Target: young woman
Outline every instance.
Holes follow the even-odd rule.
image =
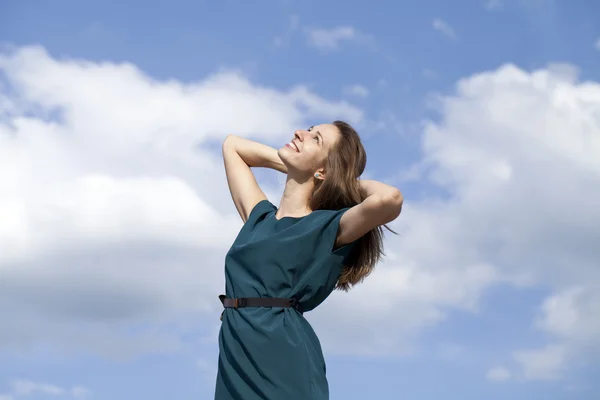
[[[302,313],[312,310],[324,301],[334,289],[347,290],[369,274],[382,255],[383,225],[397,218],[404,200],[398,189],[375,181],[358,180],[366,165],[366,155],[357,132],[345,122],[336,121],[296,132],[291,141],[279,150],[235,136],[228,136],[223,145],[224,164],[233,201],[244,223],[225,260],[226,295],[220,296],[224,308],[219,336],[219,359],[215,400],[324,400],[329,398],[325,364],[319,340]],[[250,167],[268,167],[287,174],[286,184],[279,208],[269,202],[257,183]]]

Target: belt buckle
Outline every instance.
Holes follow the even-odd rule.
[[[233,308],[236,309],[245,307],[246,303],[247,303],[244,298],[235,298]]]

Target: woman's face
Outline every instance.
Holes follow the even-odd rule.
[[[304,178],[319,172],[321,179],[325,177],[324,165],[330,151],[335,146],[340,134],[338,128],[332,124],[323,124],[314,126],[307,130],[298,130],[294,133],[294,137],[290,142],[280,149],[278,153],[282,161],[288,167],[288,174],[299,175],[299,177]]]

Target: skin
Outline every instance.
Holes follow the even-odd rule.
[[[286,184],[279,208],[276,213],[276,218],[305,216],[312,212],[309,203],[317,179],[327,179],[327,172],[324,167],[329,152],[335,145],[340,135],[338,128],[331,124],[313,126],[310,130],[296,130],[292,139],[298,150],[285,146],[277,150],[265,145],[232,135],[227,136],[223,144],[223,156],[229,188],[235,205],[243,221],[247,220],[249,214],[257,203],[266,199],[252,172],[251,167],[262,167],[271,168],[287,174]],[[369,231],[381,225],[389,223],[399,216],[403,202],[403,196],[397,188],[373,180],[360,180],[360,188],[365,197],[364,201],[348,210],[341,218],[335,247],[343,246],[359,238]]]

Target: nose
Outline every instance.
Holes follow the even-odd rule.
[[[296,130],[295,135],[300,141],[303,141],[306,134],[308,134],[308,131],[304,130]]]

